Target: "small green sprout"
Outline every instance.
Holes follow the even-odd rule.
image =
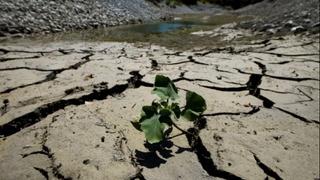
[[[170,134],[172,130],[172,125],[184,133],[186,132],[178,127],[175,122],[179,120],[181,116],[190,121],[193,121],[200,117],[206,109],[206,103],[203,97],[192,91],[188,91],[186,95],[186,105],[182,109],[176,101],[179,97],[178,94],[178,90],[172,81],[168,77],[161,75],[157,75],[155,79],[154,88],[152,93],[157,95],[160,98],[153,101],[150,106],[143,106],[141,115],[139,120],[132,122],[133,126],[138,130],[144,132],[147,141],[151,144],[158,143],[164,140]]]

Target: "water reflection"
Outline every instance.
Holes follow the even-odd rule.
[[[151,24],[140,25],[132,26],[129,30],[134,32],[145,33],[163,33],[172,31],[177,30],[179,30],[187,28],[191,28],[191,27],[196,24],[194,22],[186,21],[180,21],[182,22],[176,21],[172,21],[174,22],[166,22]]]
[[[193,32],[211,30],[220,25],[241,21],[250,18],[231,14],[218,15],[198,14],[193,14],[191,15],[183,15],[170,22],[158,22],[146,24],[130,25],[126,25],[115,27],[81,30],[72,31],[54,34],[32,36],[32,37],[12,39],[8,40],[8,43],[23,42],[39,42],[43,43],[50,42],[58,42],[62,41],[67,42],[80,42],[84,41],[95,42],[103,42],[107,41],[124,42],[134,43],[139,42],[147,42],[173,48],[186,49],[201,45],[205,46],[217,43],[217,37],[201,37],[190,34]]]

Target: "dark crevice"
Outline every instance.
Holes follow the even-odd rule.
[[[272,108],[275,103],[273,101],[262,95],[261,94],[261,89],[259,87],[262,82],[262,79],[263,75],[257,74],[251,74],[251,75],[248,82],[246,83],[247,87],[248,91],[249,89],[249,94],[261,100],[262,100],[263,104],[264,107],[268,108]],[[263,69],[262,70],[263,72]]]
[[[287,110],[283,109],[279,107],[275,107],[276,109],[280,110],[280,111],[285,113],[289,115],[302,121],[306,123],[311,123],[315,121],[311,121],[301,116]]]
[[[158,63],[155,59],[151,59],[150,57],[151,65],[151,69],[156,70],[160,70],[160,68]]]
[[[159,65],[177,65],[187,63],[192,63],[202,65],[209,65],[209,64],[197,61],[198,60],[193,59],[193,58],[192,56],[188,56],[188,60],[184,61],[177,62],[173,63],[159,63]]]
[[[215,83],[211,81],[210,80],[197,78],[193,79],[188,78],[184,77],[180,77],[171,81],[174,81],[172,82],[186,81],[192,82],[196,81],[200,81],[204,82]]]
[[[230,71],[219,69],[217,65],[215,69],[217,72],[221,72],[233,74],[235,73]]]
[[[191,82],[199,81],[203,82],[207,82],[215,84],[214,83],[214,82],[207,79],[196,78],[192,79],[190,78],[186,78],[185,75],[188,71],[183,71],[185,72],[181,72],[179,76],[179,78],[173,79],[172,82],[186,81]]]
[[[206,55],[216,52],[214,50],[210,50],[205,52],[199,53],[194,53],[195,56],[206,56]]]
[[[46,153],[45,154],[50,161],[50,167],[52,175],[57,179],[62,180],[72,180],[72,177],[67,177],[61,173],[60,169],[62,166],[62,164],[60,162],[57,166],[56,161],[56,157],[55,159],[54,154],[52,151],[46,144],[46,143],[48,139],[49,133],[48,128],[56,121],[56,117],[58,116],[54,116],[48,126],[45,127],[45,130],[43,134],[41,139],[42,149],[41,151]]]
[[[120,55],[116,57],[119,58],[123,57],[128,58],[127,52],[126,52],[125,48],[122,48],[120,51]]]
[[[11,68],[6,68],[0,69],[0,71],[6,71],[19,70],[24,69],[28,70],[43,71],[45,72],[50,71],[56,71],[54,69],[50,70],[51,69],[42,69],[38,68],[26,67],[15,67]]]
[[[186,63],[190,63],[190,61],[179,61],[181,62],[169,63],[159,63],[159,65],[177,65]]]
[[[272,90],[260,89],[259,87],[262,81],[262,77],[264,76],[268,76],[270,75],[262,74],[257,74],[247,73],[245,74],[250,74],[250,77],[248,82],[246,83],[247,87],[243,87],[246,88],[243,90],[249,90],[249,94],[263,101],[263,106],[267,108],[271,108],[273,107],[275,103],[273,101],[262,95],[261,94],[261,90],[262,90],[280,93],[277,91]],[[274,107],[281,111],[290,115],[304,122],[309,123],[313,123],[311,122],[318,123],[320,122],[316,121],[311,121],[303,117],[291,112],[281,108],[277,107]],[[212,89],[223,91],[232,91],[239,90],[239,88],[219,88],[211,86],[204,86],[200,85],[200,86]],[[262,71],[263,74],[266,70],[266,66],[260,63],[257,63]],[[309,98],[310,101],[312,98],[301,90],[298,90],[302,93]],[[295,81],[299,81],[302,79],[297,80],[296,78]],[[239,70],[237,71],[241,71],[242,72],[243,71]],[[283,92],[281,93],[285,93],[287,92]]]
[[[56,74],[60,72],[58,71],[54,71],[50,73],[46,76],[46,78],[44,79],[33,83],[17,86],[18,87],[9,88],[5,90],[0,92],[0,94],[10,93],[11,92],[17,89],[23,88],[35,85],[41,84],[55,79],[56,78]]]
[[[8,109],[9,105],[9,101],[10,100],[6,99],[2,101],[4,102],[3,103],[4,105],[0,107],[0,116],[4,115],[8,110],[9,108]]]
[[[23,129],[32,125],[40,121],[47,116],[59,110],[71,105],[80,105],[85,103],[85,101],[101,100],[106,98],[109,95],[116,93],[121,93],[129,86],[126,84],[123,85],[117,85],[111,89],[103,89],[99,91],[95,91],[88,95],[83,96],[79,98],[73,99],[64,100],[60,100],[47,104],[41,106],[29,113],[19,117],[13,120],[6,124],[0,126],[0,136],[5,136],[3,137],[9,136],[18,132]]]
[[[71,54],[69,53],[74,52],[74,49],[59,49],[48,51],[35,51],[19,50],[11,50],[0,48],[0,52],[5,53],[3,54],[12,53],[30,53],[37,54],[35,53],[42,54],[51,53],[55,52],[59,52],[63,54]]]
[[[171,56],[185,56],[180,54],[184,53],[180,51],[172,53],[164,53],[164,55]]]
[[[3,62],[15,60],[28,59],[36,59],[42,57],[38,55],[35,56],[21,57],[5,58],[0,58],[0,62]]]
[[[319,60],[305,59],[298,61],[293,61],[296,62],[304,62],[302,63],[306,62],[310,62],[319,64],[320,62]],[[303,59],[301,58],[296,58],[299,59]]]
[[[45,180],[49,180],[49,176],[47,171],[41,168],[35,167],[33,167],[33,168],[41,173],[41,175],[42,175],[47,179]]]
[[[60,163],[58,166],[54,166],[54,165],[52,167],[52,172],[54,176],[60,180],[72,180],[72,177],[67,177],[62,174],[59,169],[60,169],[62,165]],[[55,161],[54,159],[50,159],[52,160],[52,164],[54,164],[54,160]]]
[[[311,80],[316,81],[320,81],[319,79],[313,78],[296,78],[288,77],[276,76],[270,75],[266,75],[264,76],[268,77],[281,80],[296,81],[296,82],[307,81]]]
[[[231,92],[235,92],[246,91],[248,90],[250,95],[254,96],[263,101],[263,103],[264,107],[268,108],[272,108],[272,107],[275,103],[261,94],[261,92],[260,88],[258,88],[262,81],[262,79],[263,75],[257,74],[251,74],[251,75],[247,83],[246,82],[246,86],[240,87],[218,87],[214,86],[198,85],[202,87],[203,87],[220,91]]]
[[[312,80],[316,81],[320,81],[319,79],[313,78],[296,78],[288,77],[276,76],[265,74],[263,74],[263,76],[272,78],[282,80],[294,81],[298,82]],[[254,73],[246,72],[236,68],[233,68],[239,72],[239,73],[244,74],[251,75],[256,73]]]
[[[259,88],[263,91],[271,92],[281,94],[287,94],[298,95],[300,94],[292,92],[286,91],[280,91],[269,89],[261,88]]]
[[[199,135],[201,129],[205,128],[206,122],[207,120],[203,117],[198,118],[194,123],[194,128],[189,128],[187,133],[186,134],[187,139],[190,146],[192,150],[197,156],[198,160],[202,167],[210,176],[217,177],[230,180],[241,180],[242,178],[235,175],[229,172],[219,169],[218,168],[211,157],[211,154],[204,145]]]
[[[288,48],[297,47],[301,47],[311,45],[315,43],[319,43],[320,42],[316,42],[310,41],[312,42],[301,43],[303,44],[297,44],[289,46],[279,46],[276,48]]]
[[[253,155],[257,165],[263,170],[265,174],[275,179],[276,180],[283,180],[283,178],[282,178],[273,170],[265,164],[262,162],[261,161],[254,153]]]
[[[191,56],[188,56],[189,61],[196,64],[203,65],[209,65],[209,64],[197,61]]]
[[[251,115],[256,113],[260,111],[260,108],[259,107],[255,107],[255,106],[251,108],[253,109],[248,112],[221,112],[217,113],[203,114],[203,116],[208,117],[216,116],[227,115]]]
[[[131,180],[146,180],[143,174],[142,175],[142,170],[139,170],[136,174],[128,178]]]
[[[242,86],[246,85],[245,84],[237,82],[226,81],[222,81],[229,84],[230,84]]]
[[[271,100],[265,97],[265,96],[260,95],[256,95],[254,96],[263,101],[263,106],[266,108],[272,108],[275,103]]]
[[[262,72],[262,74],[265,74],[267,71],[266,67],[263,63],[256,61],[253,62],[258,65]]]
[[[199,86],[211,89],[222,91],[231,92],[235,92],[246,91],[247,89],[247,87],[219,87],[213,86],[199,85]]]
[[[37,108],[33,111],[24,115],[14,119],[6,124],[0,126],[0,137],[6,137],[15,134],[23,129],[28,127],[39,122],[44,118],[51,114],[68,106],[74,105],[78,106],[83,104],[86,102],[90,102],[96,100],[105,100],[108,96],[112,96],[116,94],[120,94],[129,88],[138,88],[141,86],[151,87],[151,84],[141,81],[143,76],[137,71],[133,71],[129,73],[133,76],[128,79],[128,83],[124,84],[116,85],[110,89],[106,87],[97,90],[93,90],[93,92],[87,95],[82,96],[78,98],[75,98],[66,100],[62,99],[48,104],[43,105]]]
[[[295,85],[295,87],[303,87],[308,88],[313,90],[320,91],[320,88],[318,88],[306,85]]]
[[[231,53],[235,53],[235,51],[234,47],[221,47],[217,48],[211,49],[205,52],[202,52],[194,53],[195,56],[205,56],[212,53],[225,52]]]
[[[80,58],[83,60],[81,61],[76,63],[66,68],[59,69],[55,70],[53,70],[47,75],[45,79],[32,83],[19,86],[12,88],[7,89],[1,92],[0,93],[0,94],[9,93],[12,91],[17,90],[15,89],[23,88],[27,87],[44,83],[50,81],[55,80],[57,77],[57,75],[67,70],[75,70],[77,69],[81,66],[87,63],[92,59],[89,58],[95,54],[90,54]]]
[[[279,61],[281,62],[277,62],[269,63],[270,64],[277,64],[281,65],[291,63],[296,61]]]
[[[300,104],[304,103],[309,102],[314,100],[308,100],[310,99],[306,100],[301,100],[289,103],[286,103],[286,105],[299,104]]]
[[[128,87],[131,88],[139,88],[140,86],[147,87],[153,87],[153,84],[151,83],[146,82],[142,80],[143,77],[145,77],[138,72],[140,71],[132,71],[128,73],[133,76],[131,77],[127,80],[128,82]]]
[[[314,99],[309,95],[303,91],[299,88],[297,88],[299,91],[301,93],[309,99],[309,101],[313,101]]]
[[[25,154],[21,154],[22,158],[25,158],[31,155],[35,155],[40,154],[47,156],[49,156],[48,152],[42,150],[40,151],[36,151],[29,153]]]
[[[246,52],[256,53],[267,54],[274,55],[280,57],[286,56],[288,57],[292,57],[307,56],[316,56],[320,55],[319,53],[314,53],[298,54],[285,54],[272,52],[264,51],[265,52],[259,51],[248,51]]]

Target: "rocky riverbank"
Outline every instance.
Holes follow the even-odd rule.
[[[319,9],[319,0],[309,0],[305,1],[295,0],[267,0],[253,5],[251,5],[237,11],[237,13],[256,16],[256,19],[241,23],[238,27],[249,29],[260,32],[270,34],[274,34],[299,33],[306,32],[314,34],[315,33],[319,33],[320,24],[319,17],[320,16]]]
[[[14,34],[22,34],[60,32],[72,29],[84,29],[92,27],[105,26],[112,26],[133,23],[139,23],[149,21],[158,20],[165,17],[155,5],[144,0],[116,0],[77,0],[67,1],[63,0],[49,1],[40,0],[36,1],[28,0],[0,0],[0,36],[6,36]]]
[[[199,3],[196,5],[186,5],[180,4],[174,7],[166,5],[165,1],[127,0],[89,0],[77,0],[67,1],[63,0],[49,1],[40,0],[36,1],[28,0],[0,0],[0,36],[20,36],[24,34],[60,32],[70,30],[112,26],[125,24],[142,23],[167,19],[173,14],[198,13],[222,13],[226,8],[213,4],[207,4]],[[241,23],[239,27],[271,34],[292,32],[299,33],[307,31],[313,33],[319,32],[320,23],[319,22],[319,2],[316,0],[311,0],[304,2],[297,0],[276,0],[272,1],[266,0],[265,1],[237,10],[236,13],[255,16],[256,19]],[[252,1],[244,1],[248,3]]]

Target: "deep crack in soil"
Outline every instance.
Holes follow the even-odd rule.
[[[292,53],[286,51],[272,52],[273,50],[304,46],[309,47],[312,43],[308,42],[294,45],[274,45],[274,40],[265,40],[251,43],[246,48],[229,46],[209,49],[194,50],[190,52],[162,50],[160,48],[136,49],[132,50],[126,47],[117,45],[113,52],[112,47],[101,50],[86,49],[82,50],[68,49],[58,49],[46,51],[12,50],[0,47],[0,53],[4,54],[13,53],[22,53],[31,55],[23,57],[5,57],[0,59],[1,63],[9,64],[11,68],[1,68],[0,72],[4,74],[11,71],[20,70],[40,71],[49,73],[46,78],[37,82],[6,89],[0,93],[3,102],[0,106],[0,116],[6,116],[5,121],[10,118],[12,112],[36,103],[47,101],[46,97],[33,96],[28,99],[22,98],[16,101],[12,97],[22,92],[14,90],[26,87],[36,85],[54,80],[64,71],[77,69],[91,61],[93,53],[103,60],[113,59],[110,64],[101,61],[101,65],[108,69],[116,63],[117,69],[116,73],[120,75],[129,73],[131,77],[126,82],[109,87],[106,79],[100,79],[93,81],[84,86],[68,87],[63,98],[69,96],[74,98],[68,99],[56,99],[37,108],[0,126],[0,143],[11,143],[12,139],[19,137],[21,131],[41,121],[48,116],[71,105],[79,106],[89,102],[95,110],[99,111],[94,102],[104,100],[111,96],[129,93],[128,89],[142,87],[141,91],[145,92],[143,87],[153,88],[153,84],[149,83],[155,74],[169,74],[177,78],[172,81],[178,84],[179,89],[187,90],[193,88],[194,92],[203,91],[205,96],[216,95],[218,104],[228,102],[237,103],[237,107],[225,104],[220,107],[209,104],[211,109],[216,111],[204,114],[186,134],[187,140],[183,139],[191,148],[178,148],[177,154],[185,151],[194,153],[196,157],[194,161],[190,156],[190,162],[196,162],[186,168],[199,169],[203,175],[201,168],[206,171],[209,176],[225,179],[247,179],[252,173],[260,177],[279,179],[285,179],[290,176],[291,169],[284,167],[286,162],[298,162],[285,156],[293,152],[306,159],[309,154],[316,154],[314,150],[318,145],[310,140],[315,137],[312,130],[319,124],[314,114],[303,116],[301,111],[296,112],[291,109],[304,105],[308,108],[317,109],[314,104],[318,101],[317,97],[319,89],[315,87],[319,81],[318,77],[313,74],[318,71],[319,62],[313,58],[319,53],[304,51]],[[129,179],[149,179],[150,174],[163,172],[172,166],[171,162],[156,169],[147,167],[143,171],[140,159],[136,159],[131,148],[136,147],[134,140],[139,139],[130,132],[133,137],[126,137],[123,131],[111,131],[103,129],[104,136],[98,136],[98,142],[107,144],[109,136],[119,133],[116,139],[115,149],[126,162],[130,162],[129,167],[133,166],[136,171],[128,176]],[[41,157],[45,156],[49,161],[48,167],[34,164],[31,169],[42,175],[46,179],[54,178],[68,180],[76,178],[65,171],[65,164],[60,164],[53,145],[46,142],[51,126],[50,122],[43,135],[42,147],[25,152],[18,151],[17,156],[25,160],[31,156]],[[26,59],[36,59],[47,54],[55,52],[64,55],[73,53],[86,55],[78,62],[70,66],[51,70],[45,69],[28,67],[28,63],[20,64]],[[218,139],[222,144],[232,142],[224,149],[235,148],[234,152],[217,153],[217,161],[213,155],[215,151],[215,142],[211,142],[212,137],[200,136],[200,131],[208,136],[214,130],[222,136]],[[112,98],[103,105],[113,111],[109,103],[128,110],[128,116],[132,117],[127,105],[121,104],[130,102],[130,98],[144,98],[139,89],[137,95],[125,97]],[[302,68],[297,77],[280,76],[271,74],[282,70],[287,66],[293,67],[297,61]],[[241,169],[224,168],[220,163],[238,168],[239,163],[248,163],[248,169]],[[278,154],[272,154],[273,159],[267,159],[271,156],[259,147],[274,148]],[[312,123],[317,125],[305,126],[301,123],[290,123],[291,119],[297,119],[306,124]],[[110,117],[119,117],[128,120],[126,116],[111,111]],[[207,123],[206,116],[220,121],[208,121],[210,128],[203,130]],[[261,88],[262,81],[272,84],[271,88]],[[256,66],[260,67],[261,73],[250,73]],[[297,127],[308,128],[308,133],[301,133]],[[121,127],[124,131],[128,130],[125,122],[119,122]],[[173,156],[182,164],[187,161],[178,159],[184,156]],[[276,135],[277,139],[273,143],[267,139]],[[231,99],[223,100],[225,95],[231,93]],[[255,105],[256,98],[261,101],[263,105]],[[242,154],[243,150],[251,152],[248,156]],[[233,141],[234,136],[240,133],[242,137],[235,137],[237,142]],[[273,114],[281,116],[282,121],[278,120]],[[20,62],[19,66],[11,66],[15,62]],[[136,102],[130,107],[135,111]],[[262,118],[263,122],[256,121],[255,118]],[[303,163],[300,166],[314,168]],[[168,174],[173,177],[180,178],[175,174]],[[242,111],[243,106],[251,109]],[[71,95],[83,94],[76,98]],[[100,148],[99,144],[90,148]],[[317,162],[313,155],[312,163]],[[97,128],[105,126],[98,123]],[[249,98],[242,92],[248,92]],[[293,128],[287,133],[287,127]],[[238,147],[228,147],[233,146],[232,141]],[[282,84],[278,87],[278,79]],[[233,116],[237,116],[236,124]],[[222,84],[232,84],[231,87]],[[169,139],[182,135],[178,134]],[[98,62],[94,67],[100,66]],[[148,82],[142,80],[144,77]],[[82,159],[80,162],[87,162]],[[90,163],[85,166],[90,167]],[[273,67],[268,69],[269,65]]]
[[[188,129],[188,133],[186,135],[188,142],[193,151],[197,156],[198,160],[202,167],[210,176],[233,180],[240,180],[244,178],[242,178],[229,172],[219,169],[218,168],[211,157],[211,154],[203,144],[201,139],[199,135],[201,130],[202,129],[206,126],[206,122],[207,120],[203,117],[198,118],[200,119],[195,120],[194,125],[194,127]]]
[[[110,89],[107,87],[98,90],[94,90],[92,93],[76,98],[65,100],[62,99],[48,104],[43,105],[37,108],[33,111],[24,115],[14,119],[6,124],[0,126],[0,136],[6,137],[14,134],[22,130],[27,127],[39,122],[44,118],[53,113],[68,106],[73,105],[79,105],[96,100],[103,100],[110,96],[122,93],[129,88],[139,88],[140,86],[153,87],[153,85],[142,81],[143,76],[137,71],[133,71],[129,73],[133,76],[128,79],[128,83],[124,84],[116,85]]]

